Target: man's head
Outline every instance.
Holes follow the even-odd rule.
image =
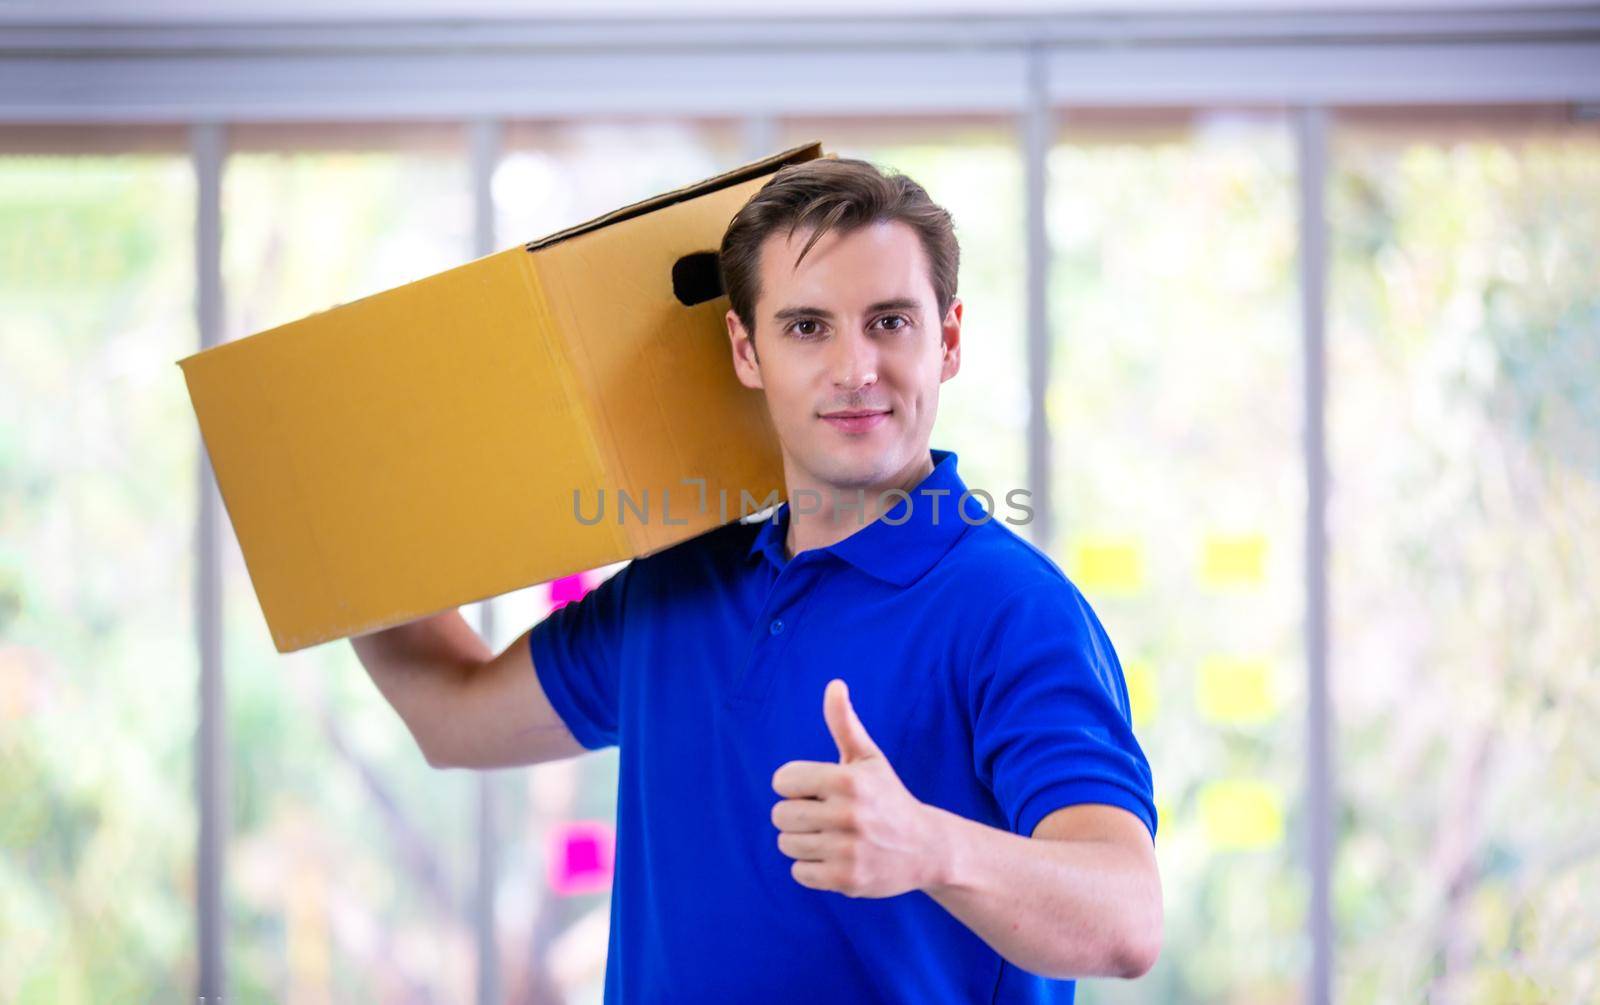
[[[880,486],[925,462],[941,384],[958,372],[962,305],[956,295],[959,252],[950,217],[916,182],[859,160],[826,158],[784,167],[739,211],[726,231],[720,251],[721,276],[732,305],[726,316],[736,371],[744,386],[762,389],[792,475],[817,485],[847,488]],[[847,424],[838,413],[877,413],[877,417]]]

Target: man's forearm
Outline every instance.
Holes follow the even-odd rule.
[[[430,762],[438,761],[440,738],[434,735],[443,705],[439,700],[446,689],[459,685],[459,675],[493,657],[487,645],[467,624],[459,612],[453,610],[350,640],[359,658],[380,691],[404,721]]]
[[[926,806],[938,851],[931,858],[929,881],[921,888],[1011,963],[1041,976],[1062,979],[1096,976],[1138,977],[1150,968],[1160,941],[1161,907],[1159,884],[1152,884],[1148,871],[1130,849],[1108,842],[1034,839],[994,828],[932,806]]]

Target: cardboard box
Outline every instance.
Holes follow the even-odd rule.
[[[740,517],[741,491],[761,499],[784,489],[780,452],[760,393],[739,384],[731,363],[715,255],[730,219],[780,166],[824,156],[813,142],[430,277],[178,360],[223,499],[276,647],[281,653],[394,625],[601,565],[652,553]],[[618,507],[620,489],[635,506]]]

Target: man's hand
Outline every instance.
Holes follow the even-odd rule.
[[[772,776],[773,789],[786,798],[776,803],[770,817],[779,830],[778,849],[795,860],[790,871],[798,883],[815,889],[836,891],[852,897],[886,898],[922,888],[935,878],[937,833],[926,807],[906,789],[853,710],[844,680],[830,680],[824,695],[824,718],[839,752],[839,763],[797,760],[784,763]]]

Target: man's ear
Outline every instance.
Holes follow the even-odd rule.
[[[963,309],[963,305],[959,298],[953,298],[950,307],[941,325],[942,352],[941,383],[947,381],[958,373],[960,366],[961,329]]]
[[[726,313],[725,320],[729,336],[734,369],[741,383],[749,389],[763,389],[759,360],[751,334],[746,331],[736,312],[730,308]]]

